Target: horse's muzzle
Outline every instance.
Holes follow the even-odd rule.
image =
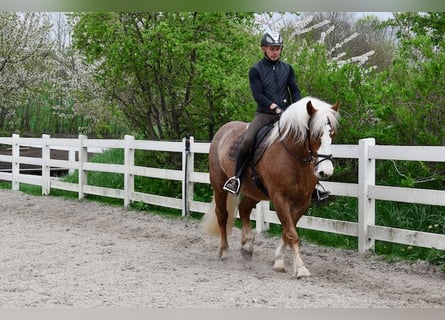
[[[327,155],[323,154],[317,154],[313,156],[316,157],[318,161],[315,164],[315,170],[316,174],[319,179],[326,179],[333,175],[334,169],[334,163],[332,154]]]

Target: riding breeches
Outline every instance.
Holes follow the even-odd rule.
[[[256,135],[260,128],[273,122],[277,121],[277,114],[270,114],[255,112],[255,116],[248,126],[244,137],[240,147],[240,151],[248,152],[252,144],[254,143]]]

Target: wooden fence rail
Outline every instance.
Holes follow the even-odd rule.
[[[89,194],[123,199],[124,207],[135,201],[182,210],[183,217],[190,211],[204,213],[209,209],[210,204],[193,200],[194,188],[195,183],[209,184],[209,173],[195,171],[195,154],[208,154],[210,143],[195,142],[193,137],[187,137],[178,142],[137,140],[132,136],[127,135],[123,140],[91,139],[81,135],[76,139],[52,138],[48,135],[44,135],[40,138],[23,138],[15,134],[10,137],[0,137],[0,145],[10,145],[12,150],[11,155],[0,155],[0,162],[11,163],[11,172],[0,172],[0,180],[11,181],[13,190],[19,190],[20,183],[41,186],[43,195],[49,194],[51,189],[59,189],[77,192],[80,200]],[[358,159],[358,183],[342,183],[325,181],[323,185],[335,195],[358,198],[357,222],[353,222],[315,217],[305,215],[300,220],[297,227],[358,237],[358,251],[363,252],[374,248],[375,240],[399,243],[409,245],[445,250],[445,234],[440,234],[395,228],[375,225],[375,200],[382,200],[445,206],[445,191],[375,185],[376,160],[399,160],[437,162],[445,162],[445,147],[415,146],[377,146],[373,138],[359,140],[359,145],[333,145],[333,154],[335,158]],[[135,150],[175,152],[182,154],[182,168],[178,170],[148,167],[135,166]],[[178,198],[148,194],[135,191],[135,176],[139,176],[179,181],[182,183],[182,197]],[[124,175],[124,185],[122,189],[107,188],[89,185],[87,173],[92,171],[118,173]],[[270,203],[263,201],[257,205],[250,218],[256,221],[256,228],[259,233],[267,228],[270,223],[280,224],[274,211],[270,210]],[[93,163],[88,161],[88,152],[116,148],[124,149],[124,164]],[[78,183],[70,183],[50,175],[50,168],[64,168],[72,173],[78,170]],[[42,158],[25,157],[20,155],[20,147],[36,147],[42,149]],[[20,164],[41,166],[41,176],[31,175],[20,171]],[[49,152],[53,149],[63,149],[69,152],[68,160],[52,159]],[[78,159],[74,156],[77,151]]]

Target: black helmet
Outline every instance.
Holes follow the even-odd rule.
[[[283,41],[282,38],[279,33],[275,32],[265,32],[261,40],[261,46],[281,46],[283,45]]]

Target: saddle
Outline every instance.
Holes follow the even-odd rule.
[[[260,160],[264,153],[266,149],[265,139],[273,128],[274,126],[274,122],[260,128],[256,135],[255,140],[250,149],[249,155],[247,160],[250,165],[252,172],[252,178],[256,186],[268,197],[269,195],[267,190],[262,182],[260,176],[256,172],[255,167],[256,163]],[[237,137],[232,144],[229,149],[229,158],[234,161],[236,161],[237,155],[246,131],[243,131],[242,134]]]

